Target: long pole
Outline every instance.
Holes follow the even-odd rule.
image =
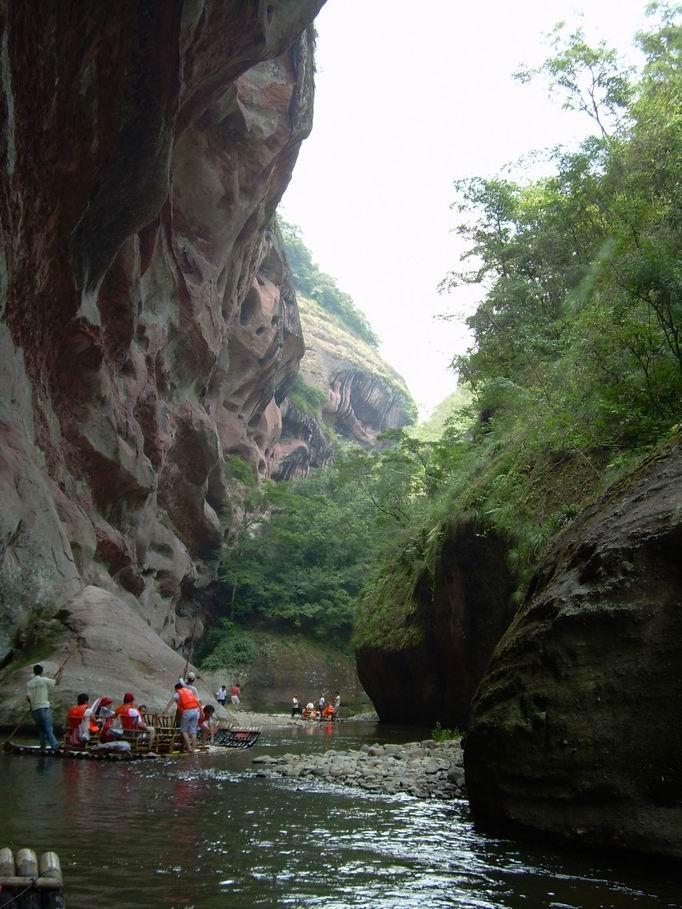
[[[3,748],[9,745],[12,739],[28,717],[30,716],[32,707],[29,707],[10,734],[3,742]],[[59,684],[61,675],[66,665],[72,654],[72,649],[70,649],[67,655],[55,674],[54,678],[55,684]]]
[[[192,653],[194,637],[198,618],[198,610],[193,623],[190,639],[190,643],[185,665],[182,676],[184,680],[186,677],[191,655]],[[164,715],[169,709],[174,701],[174,696],[171,696],[163,711]]]

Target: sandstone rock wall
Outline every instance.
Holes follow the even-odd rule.
[[[507,542],[494,532],[484,530],[477,521],[468,520],[450,530],[442,546],[434,576],[425,570],[412,595],[414,607],[404,623],[418,643],[397,647],[389,643],[360,646],[357,655],[358,676],[383,722],[433,726],[437,721],[447,727],[464,729],[468,723],[472,698],[495,647],[512,617],[511,595],[514,588],[514,580],[507,566]]]
[[[577,518],[539,569],[527,600],[498,647],[476,697],[465,749],[467,786],[475,819],[482,825],[593,847],[605,847],[680,859],[682,855],[682,529],[682,441],[677,437]]]
[[[279,407],[304,351],[300,323],[272,226],[275,208],[286,186],[301,142],[311,127],[313,88],[313,38],[306,29],[324,0],[276,0],[249,3],[203,0],[87,4],[76,1],[6,0],[0,3],[1,65],[0,442],[0,657],[10,649],[16,628],[36,606],[61,615],[64,635],[69,636],[69,610],[84,589],[106,592],[110,608],[177,648],[191,631],[184,603],[211,578],[210,562],[229,523],[230,508],[221,466],[224,452],[239,452],[263,475],[269,472],[281,425]]]
[[[334,433],[365,448],[381,448],[379,436],[388,430],[400,428],[414,421],[416,409],[403,379],[364,341],[349,330],[340,320],[313,301],[303,297],[298,300],[305,343],[305,352],[300,367],[300,376],[305,383],[322,392],[325,399],[318,414],[308,413],[288,401],[282,411],[283,423],[281,438],[275,448],[273,476],[278,479],[289,479],[306,474],[310,467],[320,467],[331,463],[333,448],[330,441]]]

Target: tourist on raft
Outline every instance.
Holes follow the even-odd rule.
[[[54,734],[52,715],[49,700],[49,689],[54,687],[58,682],[61,675],[60,669],[53,679],[43,675],[43,666],[37,663],[33,668],[33,678],[26,684],[26,696],[40,736],[40,747],[43,751],[47,745],[48,750],[53,751],[58,747],[58,742]]]
[[[148,737],[150,746],[153,740],[155,732],[154,728],[147,725],[144,720],[140,711],[135,705],[134,693],[128,692],[123,695],[123,703],[115,709],[115,715],[120,718],[122,728],[124,734],[130,732],[142,732],[147,734],[144,738]]]
[[[196,747],[197,726],[200,714],[200,702],[190,687],[178,682],[175,686],[175,692],[174,697],[180,717],[180,728],[186,749],[191,753],[195,753]]]
[[[213,744],[215,734],[218,728],[218,722],[215,716],[215,708],[210,704],[205,707],[200,707],[200,713],[198,725],[198,729],[201,735],[201,741],[202,745]]]
[[[77,704],[68,709],[66,720],[66,745],[77,748],[85,745],[93,734],[99,731],[99,727],[94,719],[94,715],[101,704],[102,698],[97,698],[90,706],[88,693],[80,693],[77,697]]]

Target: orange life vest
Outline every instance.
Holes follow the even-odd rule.
[[[176,693],[178,696],[178,709],[181,713],[187,710],[198,708],[200,707],[199,701],[191,690],[187,687],[184,687],[177,689]]]
[[[121,717],[121,725],[124,730],[130,730],[138,728],[138,723],[139,721],[137,717],[131,717],[129,713],[130,710],[134,705],[130,703],[126,703],[118,706],[115,710],[115,715]]]
[[[83,719],[85,712],[89,707],[89,704],[84,704],[82,705],[75,705],[68,709],[67,716],[67,729],[71,732],[79,727]]]

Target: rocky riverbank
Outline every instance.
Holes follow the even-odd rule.
[[[287,754],[275,757],[264,755],[253,759],[261,775],[276,775],[293,779],[312,779],[359,788],[367,791],[391,794],[404,793],[417,798],[453,799],[466,797],[461,744],[458,739],[441,743],[431,740],[403,744],[363,745],[361,749],[346,751],[330,750],[317,754]]]

